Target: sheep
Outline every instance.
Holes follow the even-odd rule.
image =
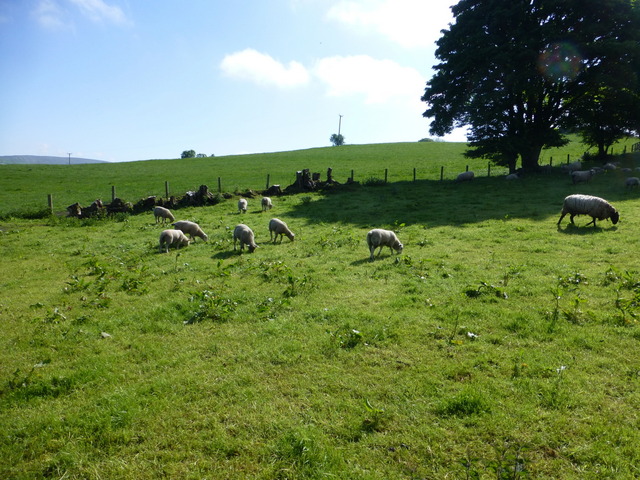
[[[244,245],[246,244],[250,253],[253,253],[258,246],[255,242],[254,238],[254,234],[252,230],[246,225],[242,224],[238,224],[235,228],[233,234],[234,246],[234,250],[236,250],[236,243],[239,239],[240,243],[240,250],[244,250]]]
[[[472,171],[467,171],[462,173],[461,173],[457,176],[456,181],[457,182],[471,181],[474,177],[474,172]]]
[[[640,178],[636,177],[627,177],[625,181],[625,186],[628,187],[639,187],[640,185]]]
[[[160,219],[162,219],[162,224],[163,224],[168,220],[172,222],[176,220],[170,210],[163,207],[157,206],[153,209],[153,211],[155,218],[157,224]]]
[[[294,241],[295,236],[288,227],[286,223],[281,220],[276,218],[272,218],[269,223],[270,238],[271,238],[274,244],[275,244],[279,234],[280,236],[280,243],[282,243],[283,235],[285,235],[291,240],[289,241]]]
[[[393,231],[381,229],[372,229],[367,234],[366,238],[370,253],[370,261],[374,260],[374,250],[379,247],[378,257],[379,256],[384,246],[388,246],[391,250],[396,250],[397,253],[401,253],[403,249],[403,245],[399,240]]]
[[[162,252],[164,247],[165,252],[168,252],[170,246],[175,246],[177,249],[183,246],[187,246],[190,242],[183,232],[179,230],[173,230],[169,229],[164,231],[160,234],[159,241],[159,252]]]
[[[581,170],[582,168],[582,164],[579,160],[574,162],[561,165],[561,169],[564,171],[568,172],[570,174],[574,171]]]
[[[613,164],[615,163],[606,163],[603,167],[604,170],[610,171],[615,170],[617,169],[617,165]]]
[[[272,202],[270,198],[268,197],[262,197],[261,202],[262,210],[263,212],[268,210],[272,208]]]
[[[191,241],[195,237],[199,237],[204,241],[208,241],[208,237],[203,231],[197,223],[183,220],[173,223],[174,228],[181,231],[186,234],[189,234]]]
[[[591,169],[583,171],[578,170],[571,172],[572,184],[582,183],[588,183],[595,174],[595,170]]]
[[[517,173],[513,173],[505,176],[505,179],[509,181],[513,180],[517,180],[520,179],[520,178]]]
[[[246,199],[242,198],[238,200],[238,207],[239,213],[244,213],[247,211],[247,207],[248,203]]]
[[[593,220],[586,225],[593,223],[594,227],[596,226],[596,220],[604,220],[610,218],[614,225],[619,221],[619,214],[615,208],[604,199],[594,196],[578,194],[568,195],[564,200],[561,215],[557,223],[558,227],[565,215],[569,214],[571,223],[574,224],[574,216],[579,215],[587,215],[591,216]]]

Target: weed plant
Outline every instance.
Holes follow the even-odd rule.
[[[625,190],[615,175],[596,176],[588,185],[573,186],[564,175],[537,175],[509,183],[499,177],[480,177],[466,184],[435,180],[391,180],[385,185],[358,186],[346,192],[312,193],[274,198],[274,209],[263,214],[257,199],[250,202],[248,213],[239,215],[233,198],[212,206],[179,210],[179,218],[197,221],[210,237],[182,249],[158,254],[159,231],[152,214],[90,220],[49,217],[42,219],[10,218],[0,222],[2,261],[0,312],[0,478],[61,478],[390,479],[444,478],[521,479],[630,479],[639,477],[640,385],[639,329],[640,261],[636,253],[640,212],[639,192]],[[621,211],[620,223],[585,227],[589,219],[577,216],[575,225],[556,225],[564,195],[581,192],[605,197]],[[406,247],[400,256],[386,250],[371,263],[365,239],[368,230],[375,227],[394,229]],[[231,233],[238,222],[253,228],[259,248],[253,254],[234,252]],[[284,219],[296,235],[295,242],[270,243],[267,225],[272,215]]]

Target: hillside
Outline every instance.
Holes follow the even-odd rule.
[[[11,155],[7,156],[0,156],[0,165],[5,164],[25,164],[56,165],[80,164],[101,163],[109,163],[104,161],[92,159],[72,157],[69,160],[69,157],[45,156],[29,155]]]

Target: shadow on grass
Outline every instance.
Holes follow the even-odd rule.
[[[421,224],[430,227],[463,225],[491,220],[505,220],[517,218],[526,218],[548,223],[550,229],[555,229],[564,198],[569,194],[582,193],[603,197],[613,203],[629,199],[616,179],[599,177],[588,185],[572,185],[568,183],[565,175],[549,174],[540,174],[526,177],[516,182],[508,182],[502,177],[481,177],[469,182],[423,180],[392,183],[386,185],[333,190],[324,192],[309,201],[295,206],[289,214],[295,218],[305,219],[310,223],[324,222],[349,224],[362,228],[374,225],[393,227],[402,224]]]
[[[607,231],[617,231],[618,227],[610,224],[606,229],[600,226],[593,227],[592,225],[586,226],[579,226],[569,223],[564,229],[561,224],[557,227],[557,231],[564,234],[571,235],[588,235],[601,233]]]

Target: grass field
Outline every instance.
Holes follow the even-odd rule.
[[[450,181],[467,163],[479,173],[487,164],[467,162],[459,145],[432,143],[365,146],[229,158],[139,162],[131,164],[11,168],[13,195],[2,191],[0,317],[0,478],[131,479],[179,478],[242,479],[631,479],[640,477],[640,331],[637,321],[640,299],[640,192],[623,187],[624,175],[613,171],[576,187],[561,173],[531,176],[512,182],[484,174],[464,185]],[[29,220],[10,214],[39,206],[32,190],[60,188],[52,193],[64,204],[89,202],[113,180],[126,200],[163,192],[165,179],[177,188],[192,189],[218,175],[230,177],[234,189],[260,188],[268,171],[274,183],[288,184],[287,175],[304,167],[324,172],[329,165],[339,181],[353,168],[365,178],[384,176],[384,170],[408,172],[382,185],[353,187],[330,193],[308,193],[274,198],[274,209],[262,214],[256,198],[245,215],[237,214],[235,198],[213,206],[178,210],[175,216],[198,222],[210,237],[180,250],[158,254],[159,227],[151,214],[82,220],[54,216]],[[620,223],[599,222],[596,228],[584,226],[591,218],[576,217],[576,226],[556,226],[564,195],[583,192],[607,198],[621,213]],[[365,234],[372,227],[393,228],[406,247],[400,256],[386,251],[370,263]],[[230,231],[241,221],[254,229],[259,247],[254,254],[234,252]],[[296,234],[296,241],[270,244],[267,223],[272,216],[285,220]],[[221,162],[226,170],[198,174],[201,162]],[[440,165],[451,175],[439,182]],[[412,182],[412,167],[425,174]]]

